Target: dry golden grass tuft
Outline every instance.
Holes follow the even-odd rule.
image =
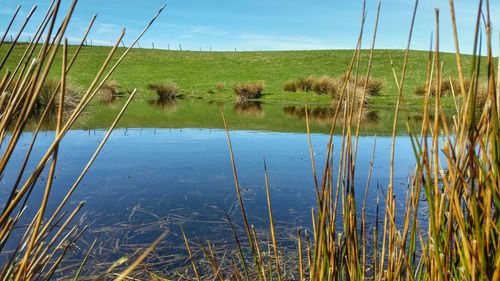
[[[147,86],[149,89],[155,91],[159,100],[175,100],[177,96],[178,96],[180,92],[180,89],[175,82],[166,82],[164,83],[151,84]]]
[[[265,88],[265,84],[264,81],[253,81],[255,82],[237,83],[233,88],[234,92],[236,96],[237,96],[239,100],[244,100],[255,99],[259,98],[262,94]]]

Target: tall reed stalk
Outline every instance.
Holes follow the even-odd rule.
[[[74,207],[65,207],[66,203],[101,150],[135,95],[136,91],[132,92],[113,122],[104,138],[72,187],[62,201],[56,202],[50,199],[54,184],[60,143],[76,121],[82,114],[97,92],[162,11],[162,7],[128,49],[111,65],[115,52],[125,33],[121,33],[95,77],[82,96],[74,109],[68,109],[64,107],[67,79],[97,16],[93,16],[80,44],[76,48],[73,55],[69,58],[67,40],[64,38],[78,0],[72,1],[59,26],[56,24],[59,14],[63,13],[60,0],[52,0],[30,42],[25,45],[18,44],[18,39],[36,10],[36,5],[32,8],[23,22],[15,38],[8,47],[0,64],[0,109],[0,145],[2,149],[0,163],[0,175],[3,176],[14,152],[20,149],[19,139],[24,132],[29,121],[35,119],[37,125],[23,161],[18,168],[18,172],[0,215],[0,254],[7,259],[0,269],[0,279],[5,280],[22,280],[51,279],[87,228],[79,213],[85,202],[81,202]],[[32,172],[26,170],[27,164],[32,157],[35,142],[51,106],[57,108],[54,140],[38,162]],[[51,94],[42,115],[35,116],[34,112],[35,104],[38,99],[52,69],[61,67],[61,74],[56,88]],[[121,273],[116,275],[119,281],[132,272],[165,235],[165,233]],[[13,49],[25,47],[25,51],[12,70],[5,69],[6,62],[11,58]],[[0,46],[4,43],[5,38],[20,10],[20,5],[15,11],[5,33],[0,40]],[[43,195],[40,203],[30,197],[34,189],[43,189]],[[39,184],[44,169],[49,171],[44,187]],[[78,278],[90,252],[90,248],[74,278]],[[61,66],[56,65],[55,60],[58,56],[62,56]],[[7,252],[5,248],[7,244],[14,245],[14,249]],[[28,208],[33,208],[31,217],[26,215]],[[19,235],[17,229],[22,229],[23,235]]]
[[[454,1],[450,0],[451,19],[455,45],[459,86],[451,89],[455,104],[454,123],[448,123],[440,96],[443,74],[443,62],[440,56],[440,10],[435,11],[435,35],[426,67],[426,88],[422,111],[424,117],[421,124],[411,123],[404,93],[412,38],[419,1],[415,0],[406,50],[399,76],[391,58],[392,72],[398,92],[393,122],[391,156],[387,186],[378,186],[375,222],[368,221],[365,215],[368,190],[374,158],[371,162],[363,198],[361,214],[356,208],[359,197],[356,187],[356,169],[359,132],[362,122],[353,122],[355,114],[350,91],[344,84],[340,94],[345,98],[345,105],[339,105],[333,119],[322,178],[318,176],[310,135],[309,139],[314,188],[310,191],[316,193],[317,204],[312,210],[312,241],[305,243],[300,228],[297,233],[298,260],[292,272],[288,271],[288,278],[319,280],[500,280],[500,186],[499,79],[500,75],[494,64],[490,4],[488,0],[479,0],[474,38],[474,53],[471,60],[472,68],[468,78],[464,72],[456,24]],[[269,272],[267,280],[285,279],[280,268],[281,253],[275,239],[276,235],[266,164],[264,180],[268,201],[271,242],[263,243],[252,230],[241,196],[227,123],[222,116],[228,133],[228,142],[238,198],[248,239],[257,260],[254,267],[241,272],[241,267],[232,267],[231,272],[223,272],[224,276],[261,276],[260,272]],[[397,198],[394,191],[395,155],[399,153],[396,129],[398,122],[405,122],[416,164],[409,179],[405,198]],[[358,43],[346,73],[347,81],[352,75],[356,82],[360,70],[359,55],[366,13],[364,9]],[[333,140],[339,112],[344,115],[339,146],[338,171],[333,171]],[[484,107],[477,108],[479,77],[487,80],[487,100]],[[375,47],[378,18],[377,14],[372,45],[372,51]],[[397,210],[396,199],[404,202],[405,210]],[[269,261],[260,258],[267,245]],[[306,104],[306,127],[309,136],[309,121]],[[365,73],[370,74],[372,53]],[[486,57],[481,56],[481,48],[486,48]],[[482,60],[486,60],[486,69],[480,67]],[[470,87],[466,88],[466,81],[471,80]],[[485,34],[485,40],[481,41],[481,34]],[[340,106],[349,109],[341,112]],[[338,229],[337,220],[343,227]]]

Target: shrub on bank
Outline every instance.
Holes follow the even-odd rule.
[[[172,82],[167,82],[163,83],[152,84],[148,85],[148,89],[155,91],[158,97],[158,99],[163,100],[175,100],[178,95],[180,91],[180,90],[176,83]]]
[[[265,88],[265,85],[263,81],[254,81],[256,82],[239,83],[235,85],[233,89],[236,96],[241,100],[255,99],[261,96],[261,95]]]
[[[221,92],[225,90],[226,86],[226,84],[222,82],[218,82],[215,87],[217,91]]]
[[[119,84],[115,81],[111,81],[102,85],[99,89],[98,94],[99,92],[99,97],[101,102],[106,103],[113,102],[116,98],[119,92],[119,88],[120,88]]]

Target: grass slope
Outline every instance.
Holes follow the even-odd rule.
[[[264,80],[267,85],[261,100],[268,101],[278,100],[298,101],[303,102],[306,95],[310,102],[328,104],[330,99],[326,96],[317,96],[311,93],[286,93],[281,89],[285,81],[311,75],[321,76],[322,75],[339,76],[344,73],[351,59],[353,50],[284,51],[260,52],[210,52],[174,51],[143,49],[133,49],[129,55],[110,79],[116,80],[124,89],[138,88],[139,96],[145,97],[154,96],[153,92],[147,89],[147,84],[173,81],[180,86],[182,94],[186,96],[208,96],[215,98],[234,100],[233,85],[242,81]],[[374,56],[372,77],[385,82],[381,94],[371,100],[371,105],[395,105],[397,91],[390,64],[390,56],[395,64],[396,72],[400,73],[404,54],[403,50],[376,50]],[[88,47],[83,48],[78,60],[70,74],[70,80],[75,84],[85,86],[89,84],[109,51],[109,47]],[[425,79],[428,53],[423,51],[410,51],[407,81],[404,91],[409,105],[420,105],[423,97],[417,97],[413,93],[417,86],[423,84]],[[455,76],[455,54],[443,53],[441,57],[444,63],[444,77]],[[7,64],[10,68],[14,67],[13,63],[19,59],[26,45],[17,46]],[[362,51],[361,68],[366,68],[368,57],[368,51]],[[470,68],[470,56],[464,55],[463,59],[466,75]],[[226,84],[226,89],[220,92],[215,87],[220,81]],[[4,45],[0,50],[0,56],[3,57],[9,45]],[[444,103],[451,106],[451,99],[444,98]],[[125,49],[120,47],[118,54],[122,53]],[[70,55],[74,47],[69,47]],[[57,68],[52,75],[57,75]]]

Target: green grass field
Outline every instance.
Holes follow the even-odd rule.
[[[147,84],[173,81],[179,85],[184,96],[198,96],[234,100],[233,85],[238,82],[261,80],[265,81],[266,87],[261,101],[284,101],[303,102],[305,95],[310,103],[328,104],[330,100],[328,96],[318,96],[312,93],[289,93],[282,91],[284,81],[312,75],[329,75],[335,77],[342,75],[346,70],[354,50],[285,51],[259,52],[210,52],[174,51],[143,49],[133,49],[111,78],[119,83],[124,90],[138,89],[140,97],[154,96],[153,92],[147,89]],[[377,50],[374,55],[372,77],[383,81],[383,87],[380,95],[371,99],[371,105],[395,105],[397,91],[390,64],[390,57],[394,61],[396,72],[400,73],[404,54],[403,50]],[[110,49],[109,47],[84,47],[74,67],[70,73],[70,81],[78,86],[88,86]],[[409,105],[420,105],[423,98],[414,95],[415,88],[424,83],[428,54],[424,51],[412,51],[409,58],[408,74],[404,92]],[[455,54],[444,53],[441,57],[444,62],[444,77],[456,77]],[[10,68],[20,57],[26,45],[21,44],[16,47],[7,64]],[[368,58],[368,51],[363,51],[360,74],[365,71]],[[464,54],[463,59],[466,75],[470,68],[471,57]],[[220,92],[215,89],[218,82],[226,83],[226,89]],[[4,45],[0,50],[0,56],[3,57],[8,47]],[[452,98],[444,98],[444,104],[450,106]],[[70,54],[76,47],[69,47]],[[123,52],[125,48],[120,48],[118,54]],[[57,66],[53,74],[57,76]]]

